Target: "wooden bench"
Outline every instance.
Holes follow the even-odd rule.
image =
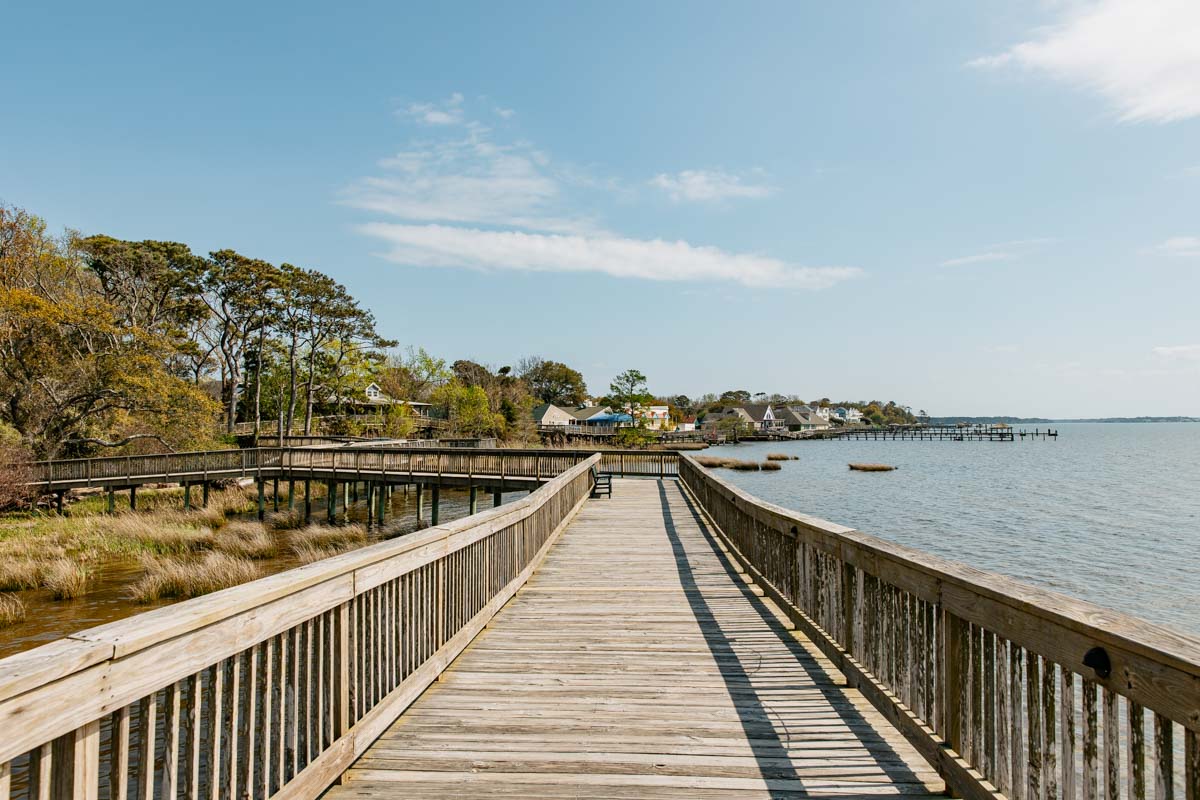
[[[594,484],[590,497],[597,498],[603,495],[611,498],[612,492],[612,475],[608,473],[600,473],[593,467],[592,471]]]

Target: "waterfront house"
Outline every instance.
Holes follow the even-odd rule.
[[[575,420],[575,424],[583,425],[600,424],[611,424],[611,422],[601,421],[612,414],[611,408],[603,406],[582,405],[574,409],[571,409],[569,412]]]
[[[646,406],[638,405],[633,408],[626,407],[625,412],[640,422],[644,423],[647,428],[654,430],[662,430],[669,427],[669,407],[665,405]]]
[[[565,426],[578,423],[570,410],[551,404],[542,404],[533,409],[532,414],[534,422],[539,426]]]

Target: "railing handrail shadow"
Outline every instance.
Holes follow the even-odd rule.
[[[1063,800],[1119,797],[1120,782],[1128,782],[1126,800],[1145,800],[1147,784],[1159,787],[1158,798],[1200,796],[1200,639],[1070,597],[897,544],[760,500],[700,466],[689,454],[680,455],[680,478],[733,550],[767,592],[865,696],[900,729],[961,796],[986,799],[1002,794],[1014,800],[1036,800],[1044,790],[1053,798],[1061,786]],[[1147,745],[1145,710],[1152,712],[1153,732]]]

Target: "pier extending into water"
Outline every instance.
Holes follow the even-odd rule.
[[[1103,608],[955,563],[761,501],[681,455],[662,454],[663,475],[614,480],[611,499],[592,496],[605,456],[593,454],[560,464],[526,497],[460,520],[97,628],[0,660],[0,800],[219,800],[332,797],[922,797],[944,792],[976,800],[1194,800],[1200,796],[1200,640]]]
[[[934,426],[924,425],[897,425],[885,427],[869,427],[849,426],[812,432],[805,438],[898,441],[908,440],[927,441],[981,441],[1004,442],[1014,441],[1015,435],[1011,426],[1003,425]],[[1057,432],[1045,432],[1050,436],[1057,437]]]

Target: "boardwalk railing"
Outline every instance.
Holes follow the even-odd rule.
[[[29,481],[51,489],[156,482],[197,482],[235,477],[286,477],[320,471],[354,474],[392,475],[397,481],[407,475],[450,475],[547,480],[594,454],[589,450],[466,448],[406,448],[372,447],[368,448],[264,448],[155,455],[124,456],[40,462],[28,466]],[[678,454],[664,451],[603,451],[599,470],[625,476],[674,477],[677,473]]]
[[[681,479],[756,580],[846,676],[917,747],[959,796],[981,799],[1001,794],[1013,800],[1198,800],[1200,790],[1200,640],[1113,611],[917,551],[758,500],[684,457],[680,465]]]
[[[81,633],[0,661],[0,800],[154,800],[315,798],[440,674],[526,580],[593,487],[592,469],[601,458],[594,454],[574,464],[526,498],[471,517]]]

